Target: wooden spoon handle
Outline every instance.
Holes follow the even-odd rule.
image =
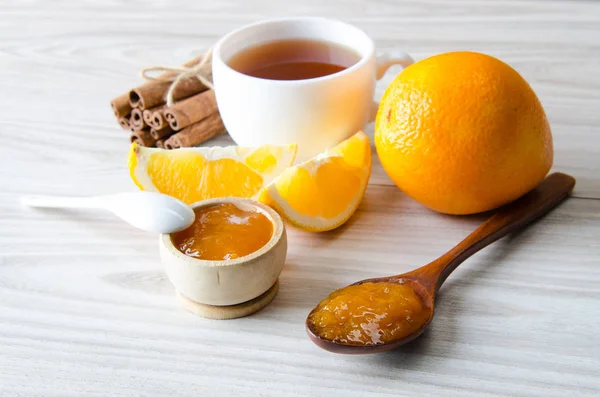
[[[418,279],[422,284],[435,293],[441,286],[448,276],[465,260],[483,248],[508,234],[523,228],[532,222],[546,214],[567,198],[575,184],[575,179],[568,175],[560,173],[554,173],[549,176],[539,185],[531,191],[515,201],[501,208],[485,222],[451,250],[433,262],[408,274],[414,278]]]

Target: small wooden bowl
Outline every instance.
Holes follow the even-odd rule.
[[[175,247],[169,234],[162,234],[159,239],[160,256],[167,275],[187,309],[200,316],[220,319],[242,317],[261,309],[273,299],[277,290],[276,282],[284,264],[287,252],[287,239],[285,227],[279,215],[271,208],[254,200],[237,198],[217,198],[198,202],[191,205],[193,209],[227,203],[234,204],[240,208],[258,211],[265,215],[273,224],[273,235],[267,244],[249,255],[235,259],[218,261],[197,259],[184,254]]]

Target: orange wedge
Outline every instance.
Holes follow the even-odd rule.
[[[366,135],[360,131],[335,147],[303,163],[287,169],[261,192],[259,200],[272,207],[291,224],[304,230],[317,232],[331,230],[345,223],[354,213],[358,207],[365,192],[370,175],[372,159],[370,142]]]
[[[284,146],[265,145],[257,148],[231,147],[197,147],[168,150],[144,147],[133,143],[130,150],[128,164],[131,177],[135,184],[142,190],[161,192],[177,198],[189,204],[209,198],[233,196],[233,197],[256,198],[262,189],[293,163],[297,149],[295,144]]]

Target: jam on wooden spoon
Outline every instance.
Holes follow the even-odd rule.
[[[575,179],[566,174],[553,173],[534,189],[514,202],[503,207],[461,242],[441,257],[425,266],[404,274],[364,280],[335,291],[317,305],[309,315],[306,321],[307,331],[312,341],[320,347],[331,352],[353,354],[377,353],[393,349],[411,341],[421,335],[433,318],[435,297],[438,290],[449,275],[465,260],[483,248],[508,234],[521,229],[547,213],[568,197],[575,184]]]

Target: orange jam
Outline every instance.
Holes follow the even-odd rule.
[[[225,203],[212,206],[195,209],[195,219],[192,225],[186,229],[172,234],[171,239],[178,250],[188,256],[205,260],[225,260],[238,258],[251,254],[267,244],[273,234],[273,224],[264,214],[258,211],[249,211],[241,209],[233,204]]]
[[[349,345],[377,345],[404,338],[421,328],[430,318],[432,314],[431,308],[424,305],[421,299],[409,285],[390,282],[383,282],[377,283],[367,282],[362,284],[349,286],[333,292],[316,307],[310,314],[308,318],[308,325],[314,333],[327,340]]]

